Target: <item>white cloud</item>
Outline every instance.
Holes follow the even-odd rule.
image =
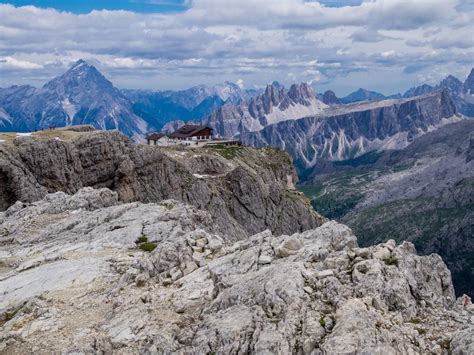
[[[474,9],[466,5],[469,0],[367,0],[358,6],[344,7],[326,7],[315,1],[291,0],[196,0],[187,2],[189,10],[179,13],[157,14],[141,14],[124,11],[96,11],[81,15],[29,6],[20,8],[0,3],[0,53],[2,73],[0,77],[0,86],[28,82],[38,85],[61,72],[75,59],[83,58],[98,66],[117,86],[167,89],[187,87],[193,84],[243,80],[249,87],[276,80],[286,83],[297,81],[314,81],[322,89],[331,88],[338,92],[361,86],[377,89],[383,84],[385,90],[396,91],[419,82],[420,78],[447,71],[467,73],[473,65],[474,47],[470,34],[474,33]],[[393,79],[386,75],[386,71],[404,74]],[[383,82],[373,75],[384,72]],[[359,83],[361,73],[368,73]]]
[[[13,57],[0,57],[0,68],[5,69],[39,69],[43,68],[43,66],[39,64],[23,60],[19,60]]]

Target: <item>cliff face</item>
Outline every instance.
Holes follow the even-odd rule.
[[[292,233],[316,227],[321,223],[320,217],[313,212],[306,199],[293,189],[296,178],[289,155],[276,149],[257,150],[245,147],[222,149],[211,148],[201,149],[162,148],[132,144],[128,138],[116,132],[103,132],[77,132],[68,139],[45,139],[40,134],[17,138],[10,142],[0,143],[0,180],[4,182],[0,188],[0,206],[3,210],[17,200],[28,202],[40,199],[48,192],[63,191],[67,193],[74,193],[83,187],[90,186],[96,188],[106,187],[117,192],[120,200],[124,202],[138,201],[153,202],[171,198],[188,203],[211,212],[221,230],[238,238],[264,230],[268,228],[277,233]]]
[[[246,101],[242,101],[235,105],[225,105],[220,108],[207,117],[200,120],[202,124],[211,126],[216,134],[226,137],[232,137],[237,136],[246,132],[253,132],[258,131],[269,125],[286,120],[291,120],[320,113],[329,106],[317,99],[309,84],[303,83],[296,85],[292,85],[288,90],[276,83],[267,86],[265,90],[262,94],[255,96]]]
[[[343,160],[353,158],[372,150],[385,149],[404,148],[416,137],[434,128],[459,118],[455,118],[456,110],[454,104],[446,91],[442,91],[417,98],[355,104],[325,111],[324,116],[316,116],[286,121],[271,125],[258,132],[245,133],[242,137],[243,141],[253,146],[264,146],[268,144],[285,149],[292,155],[298,167],[302,169],[314,167],[318,160]]]
[[[58,192],[32,204],[17,203],[0,215],[0,290],[0,353],[178,353],[375,354],[444,354],[469,354],[474,352],[474,308],[470,302],[455,301],[450,273],[438,255],[417,256],[413,245],[407,241],[397,246],[394,241],[366,248],[358,248],[356,238],[348,227],[331,221],[315,229],[289,236],[276,236],[266,231],[236,242],[215,231],[216,222],[209,213],[173,200],[147,204],[137,202],[120,205],[117,194],[107,189],[96,190],[86,188],[71,196]]]
[[[402,150],[379,153],[371,152],[359,158],[345,161],[320,163],[314,170],[315,174],[302,188],[312,200],[313,205],[318,212],[332,219],[338,219],[352,228],[359,237],[360,245],[370,245],[392,239],[398,242],[405,240],[413,242],[419,252],[427,255],[433,253],[440,254],[453,274],[453,280],[457,294],[474,295],[474,245],[473,241],[474,229],[474,153],[474,120],[464,120],[456,123],[449,124],[415,139],[408,147]]]

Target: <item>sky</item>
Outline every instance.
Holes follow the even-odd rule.
[[[308,82],[319,92],[330,89],[343,96],[361,87],[388,94],[403,92],[411,87],[425,83],[434,85],[449,74],[465,79],[474,65],[474,0],[184,0],[35,0],[0,0],[0,87],[23,84],[40,86],[66,70],[77,59],[84,59],[95,66],[119,88],[150,89],[183,89],[199,84],[210,85],[227,81],[238,82],[248,88],[259,88],[275,80],[285,84]]]

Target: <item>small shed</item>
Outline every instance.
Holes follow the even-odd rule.
[[[150,145],[152,141],[153,141],[155,146],[159,140],[165,137],[166,137],[166,135],[162,133],[152,133],[146,137],[147,141],[147,144]]]

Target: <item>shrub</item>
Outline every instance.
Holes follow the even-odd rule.
[[[449,339],[446,339],[438,343],[442,349],[447,350],[451,349],[450,348],[451,343]]]
[[[384,258],[383,260],[385,264],[390,266],[393,265],[397,266],[398,268],[399,263],[399,259],[391,256],[391,257]]]
[[[422,335],[426,334],[426,330],[422,328],[416,328],[416,329],[420,335]]]
[[[415,324],[421,324],[422,321],[418,318],[412,318],[410,321],[410,323]]]
[[[321,316],[319,322],[321,326],[321,327],[325,328],[326,324],[324,318],[324,316]]]
[[[162,205],[162,206],[168,210],[172,210],[175,206],[176,205],[170,202],[164,202],[160,204]]]
[[[24,306],[22,305],[18,307],[13,309],[12,310],[5,313],[4,317],[4,321],[7,322],[14,318],[22,308]]]
[[[139,245],[139,248],[144,251],[149,252],[153,251],[156,248],[157,244],[152,242],[144,242]]]
[[[137,244],[146,243],[148,240],[146,236],[142,235],[134,242]]]

